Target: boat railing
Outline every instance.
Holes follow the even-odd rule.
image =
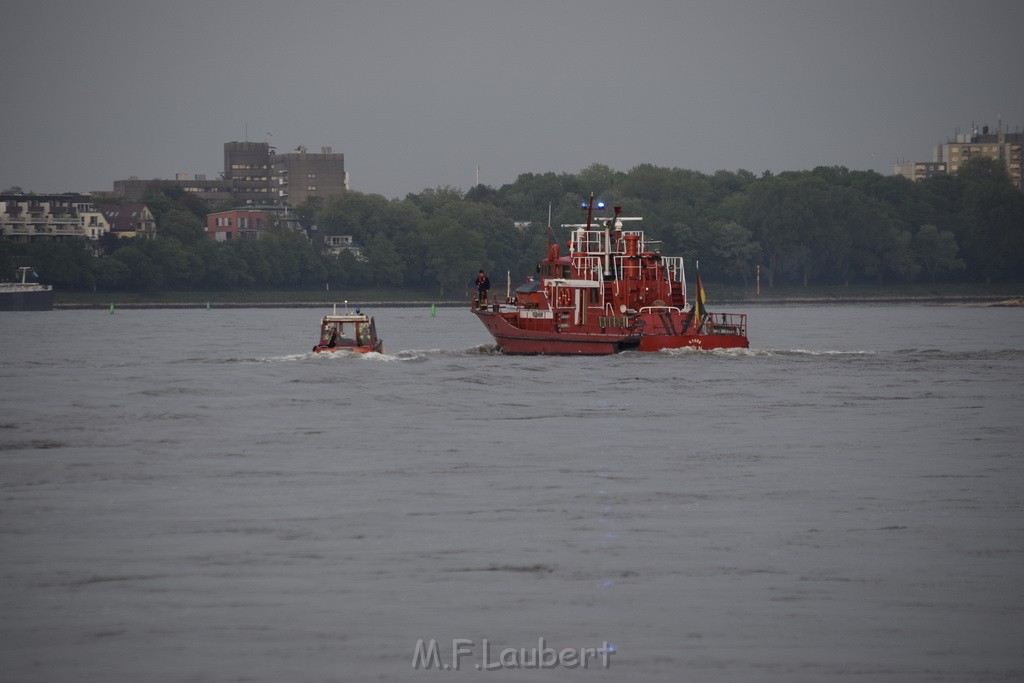
[[[651,306],[644,306],[639,309],[640,314],[646,313],[659,312],[666,312],[681,313],[684,311],[677,306],[665,305],[653,305]]]
[[[709,313],[705,321],[705,328],[708,334],[746,336],[747,334],[747,318],[746,314],[723,313]]]
[[[672,256],[662,256],[661,261],[665,267],[666,279],[670,282],[685,283],[685,275],[682,257]]]
[[[605,249],[603,244],[604,238],[604,231],[587,230],[583,228],[578,228],[570,233],[570,241],[569,248],[571,255],[579,252],[590,253],[604,253]]]
[[[604,281],[604,259],[600,256],[587,256],[577,253],[572,258],[575,269],[577,279],[592,280],[602,285]]]

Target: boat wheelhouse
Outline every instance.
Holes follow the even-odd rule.
[[[322,318],[318,344],[311,350],[316,353],[344,351],[358,353],[367,353],[372,352],[383,353],[382,341],[377,335],[374,319],[363,314],[357,309],[356,313],[337,314],[327,315]]]

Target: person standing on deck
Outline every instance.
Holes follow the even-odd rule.
[[[490,283],[489,278],[481,268],[475,282],[478,290],[478,302],[482,305],[486,304]]]

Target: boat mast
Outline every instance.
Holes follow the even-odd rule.
[[[611,274],[610,268],[611,246],[611,230],[616,229],[619,224],[619,217],[622,210],[622,206],[613,206],[614,218],[605,222],[604,239],[605,237],[604,258],[604,274],[607,279]]]
[[[587,204],[587,213],[586,230],[590,231],[591,227],[593,218],[593,211],[594,195],[592,192],[590,195],[589,201]]]
[[[547,233],[548,247],[552,244],[553,235],[551,222],[552,214],[552,206],[549,202],[548,214],[547,229]]]

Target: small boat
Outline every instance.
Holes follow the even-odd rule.
[[[365,315],[357,309],[355,313],[337,314],[327,315],[322,318],[318,344],[311,349],[316,353],[343,351],[358,353],[383,353],[382,340],[377,336],[374,319]]]
[[[642,231],[624,229],[624,223],[642,219],[621,216],[621,207],[615,206],[611,218],[595,219],[593,210],[605,208],[592,197],[581,205],[586,214],[586,223],[561,227],[571,229],[567,255],[560,252],[558,243],[549,243],[548,252],[539,267],[539,281],[529,281],[512,292],[510,283],[505,300],[481,301],[474,299],[470,307],[506,354],[603,355],[626,351],[654,352],[664,349],[691,348],[706,350],[748,347],[746,314],[708,312],[705,306],[705,292],[697,271],[692,303],[687,297],[687,286],[682,257],[663,256],[651,247],[657,242],[647,241]]]
[[[0,282],[0,311],[49,311],[53,309],[53,290],[52,286],[27,281],[27,275],[33,269],[30,267],[19,267],[20,275],[20,282]]]

